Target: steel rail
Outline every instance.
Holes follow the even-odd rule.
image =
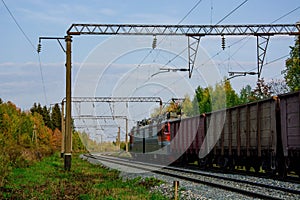
[[[202,184],[221,189],[256,198],[267,199],[281,199],[281,198],[268,195],[268,194],[253,192],[255,191],[246,190],[236,187],[231,186],[209,181],[197,179],[198,178],[189,177],[185,174],[175,174],[174,171],[178,171],[186,173],[195,173],[190,171],[188,172],[183,169],[176,169],[168,167],[164,167],[159,170],[151,170],[155,173],[172,177],[192,182]],[[112,163],[135,168],[143,170],[147,170],[150,171],[147,165],[158,168],[158,165],[150,164],[148,163],[134,162],[130,160],[130,163],[123,162],[129,160],[124,160],[109,158],[106,156],[97,156],[89,154],[84,156],[94,159],[106,161]],[[273,186],[269,187],[269,185],[256,183],[243,180],[239,180],[232,178],[233,179],[224,177],[205,174],[200,175],[204,176],[217,179],[222,179],[228,181],[242,183],[250,185],[253,187],[261,187],[290,193],[295,194],[299,194],[299,191],[290,189],[285,190],[286,188],[279,187]],[[163,169],[171,170],[174,172],[168,172]],[[141,164],[140,166],[137,164]]]

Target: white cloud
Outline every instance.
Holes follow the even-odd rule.
[[[104,9],[100,9],[99,12],[100,14],[108,16],[116,16],[117,14],[116,10],[111,9],[107,8],[102,8]]]

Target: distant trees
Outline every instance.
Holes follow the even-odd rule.
[[[194,115],[198,113],[205,113],[210,112],[216,110],[222,109],[227,107],[231,107],[239,104],[240,102],[239,96],[236,93],[233,89],[230,83],[230,81],[226,80],[224,82],[217,84],[216,84],[214,88],[210,86],[205,88],[200,87],[200,86],[196,89],[195,94],[193,101],[193,103]]]
[[[193,99],[191,101],[189,96],[185,94],[185,100],[180,103],[176,102],[171,102],[164,110],[163,108],[162,114],[168,112],[181,113],[184,117],[193,116],[204,113],[208,113],[213,111],[236,106],[242,104],[244,104],[268,98],[272,96],[289,92],[289,88],[284,80],[279,80],[273,79],[267,83],[263,78],[258,80],[256,86],[252,89],[250,85],[247,85],[241,89],[239,93],[238,93],[233,89],[229,80],[225,80],[222,82],[215,85],[214,87],[210,86],[204,88],[199,85],[195,91]],[[150,117],[155,117],[161,114],[159,108],[156,108]]]
[[[273,79],[266,84],[268,84],[270,89],[270,93],[273,95],[284,94],[284,93],[288,93],[290,90],[285,80],[279,79]]]
[[[252,89],[250,85],[247,85],[241,89],[240,92],[239,98],[240,104],[245,104],[255,100],[252,94]]]
[[[61,119],[62,115],[61,114],[61,110],[58,104],[55,104],[52,110],[51,117],[51,118],[53,129],[57,128],[57,129],[61,131],[61,124],[62,120]]]
[[[269,85],[265,82],[263,78],[262,79],[258,79],[257,84],[255,88],[252,93],[252,98],[253,96],[255,100],[260,100],[271,97],[270,85]]]
[[[48,108],[45,106],[42,107],[40,104],[34,103],[32,108],[30,110],[32,114],[37,113],[39,113],[43,118],[43,120],[46,126],[50,128],[54,131],[56,128],[61,131],[61,111],[58,104],[55,104],[51,112],[50,108]]]
[[[37,113],[23,112],[12,103],[11,102],[3,103],[3,101],[0,105],[0,187],[9,172],[13,167],[23,167],[28,165],[35,160],[41,159],[43,156],[48,155],[54,152],[55,148],[51,142],[52,138],[52,130],[46,126],[41,115]]]
[[[286,68],[284,72],[285,79],[287,84],[291,90],[291,91],[295,91],[300,90],[300,37],[298,36],[295,40],[295,44],[292,48],[291,46],[290,56],[286,61]]]
[[[209,91],[212,91],[212,87],[209,87],[203,88],[199,86],[198,87],[195,92],[195,95],[192,102],[193,102],[193,115],[195,115],[199,113],[201,114],[202,113],[210,112],[212,111],[211,104],[211,95],[210,97],[211,92]]]
[[[182,103],[182,114],[185,116],[192,116],[193,110],[193,105],[191,100],[189,96],[187,95],[185,95],[184,100]]]
[[[22,111],[11,102],[3,102],[1,99],[0,104],[0,187],[3,185],[7,176],[12,168],[19,167],[25,167],[47,155],[49,155],[56,151],[60,150],[62,137],[61,130],[61,112],[58,104],[54,105],[52,111],[45,106],[43,108],[40,104],[34,103],[33,107],[28,111]],[[72,142],[74,151],[81,151],[85,149],[79,137],[79,133],[74,131],[73,132],[73,140]]]

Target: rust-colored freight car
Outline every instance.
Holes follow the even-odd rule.
[[[288,171],[293,171],[300,175],[300,91],[297,92],[281,95],[279,96],[280,102],[280,107],[281,129],[281,137],[283,146],[282,149],[284,157],[284,161],[283,162]]]
[[[205,119],[204,115],[194,117],[174,120],[170,121],[170,127],[171,127],[170,131],[172,140],[170,144],[170,152],[174,159],[180,162],[184,163],[198,161],[198,155],[201,146],[198,144],[202,144],[205,136],[205,129],[204,122],[205,124]]]
[[[144,134],[141,139],[137,138],[141,133],[148,133],[149,126],[139,127],[136,132],[132,130],[131,137],[132,147],[138,147],[138,149],[147,149],[150,151],[138,151],[144,153],[148,152],[152,155],[170,163],[174,161],[184,164],[197,161],[201,167],[209,167],[215,164],[224,169],[232,169],[238,166],[242,166],[249,170],[252,166],[257,173],[261,168],[267,172],[284,175],[288,172],[293,171],[300,175],[300,91],[298,92],[286,94],[271,98],[205,114],[188,118],[180,119],[168,119],[159,125],[163,131],[153,130],[152,138],[149,134]],[[167,135],[168,143],[162,143],[159,139],[161,134]],[[157,146],[154,141],[155,135],[158,139]],[[156,148],[149,149],[149,148],[150,144]],[[147,158],[143,154],[142,157]]]
[[[248,169],[253,166],[256,171],[259,171],[261,166],[265,169],[270,169],[274,167],[276,158],[277,142],[277,134],[279,133],[276,127],[277,104],[277,98],[272,98],[260,101],[226,109],[226,111],[219,111],[207,114],[206,123],[207,137],[213,137],[209,140],[215,140],[218,136],[218,140],[214,142],[216,144],[210,153],[209,160],[202,163],[209,164],[217,164],[224,168],[238,166],[244,166]]]

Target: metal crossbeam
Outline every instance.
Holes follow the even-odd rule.
[[[266,24],[244,25],[156,25],[134,24],[72,24],[67,31],[68,35],[98,34],[105,35],[114,35],[118,34],[123,35],[188,35],[200,36],[211,35],[300,35],[300,24]]]
[[[90,126],[83,125],[79,125],[74,127],[74,128],[81,129],[90,128],[95,129],[99,128],[100,130],[104,130],[103,127],[118,127],[118,125],[114,124],[100,124],[98,125],[88,125]]]
[[[162,101],[160,97],[72,97],[72,102],[105,102],[109,103],[118,102],[157,102],[162,103]]]
[[[78,116],[72,116],[73,119],[104,119],[102,120],[109,119],[127,119],[127,117],[125,116],[101,116],[85,115],[80,115]]]

